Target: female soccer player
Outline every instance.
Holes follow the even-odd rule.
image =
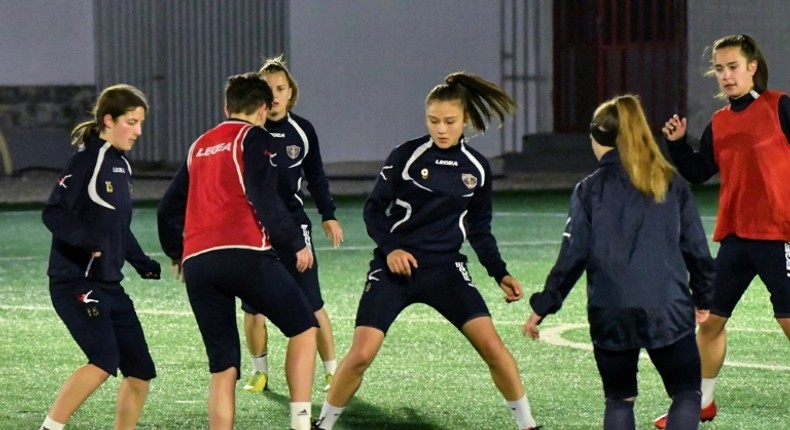
[[[681,174],[692,183],[703,183],[716,173],[720,174],[719,208],[713,240],[721,243],[715,262],[714,294],[710,318],[700,326],[697,337],[702,363],[702,411],[700,417],[703,421],[712,420],[718,412],[714,399],[714,387],[725,358],[726,344],[726,324],[739,300],[755,276],[759,276],[770,292],[774,315],[785,335],[790,339],[790,223],[790,189],[787,185],[787,176],[790,171],[790,99],[786,94],[767,89],[768,69],[762,52],[754,39],[747,35],[731,35],[715,41],[712,48],[711,68],[707,74],[716,77],[720,90],[718,97],[728,100],[728,105],[716,112],[702,134],[698,153],[686,142],[687,120],[674,114],[661,130],[669,143],[670,156]],[[664,416],[655,420],[656,427],[665,428]]]
[[[530,303],[534,312],[524,324],[523,333],[536,340],[539,336],[538,325],[544,317],[557,311],[583,272],[587,272],[588,317],[596,362],[602,379],[606,401],[603,428],[608,430],[635,429],[633,407],[637,392],[637,364],[641,347],[646,349],[663,380],[667,392],[672,399],[668,420],[670,429],[697,429],[700,409],[700,360],[694,337],[696,307],[696,322],[704,321],[708,314],[713,264],[700,218],[687,183],[674,176],[672,167],[662,155],[648,127],[641,105],[636,97],[627,95],[609,100],[596,109],[591,127],[592,150],[601,163],[599,169],[579,183],[572,194],[569,214],[558,259],[547,278],[544,290],[531,296]]]
[[[102,91],[93,109],[93,119],[75,127],[72,133],[73,144],[79,149],[68,161],[43,210],[43,222],[53,234],[49,263],[50,293],[54,308],[88,359],[88,363],[75,371],[63,385],[41,428],[47,430],[61,430],[71,416],[95,390],[119,369],[124,374],[117,397],[116,429],[134,429],[148,393],[149,381],[157,375],[134,304],[121,286],[123,262],[128,261],[144,279],[160,279],[160,264],[145,255],[130,228],[132,213],[131,186],[131,168],[124,154],[132,149],[141,134],[148,106],[145,96],[140,90],[128,85],[114,85]]]
[[[229,77],[226,86],[225,109],[228,119],[201,135],[191,146],[187,157],[168,188],[158,208],[159,237],[164,251],[172,260],[177,273],[182,268],[190,303],[203,339],[211,373],[208,404],[209,425],[211,429],[232,429],[235,415],[235,387],[239,376],[241,353],[236,322],[236,296],[265,313],[289,340],[286,362],[286,378],[290,389],[291,429],[305,430],[310,428],[312,382],[315,365],[317,322],[300,288],[282,265],[272,247],[272,242],[281,244],[280,253],[290,252],[297,270],[301,272],[313,265],[312,253],[299,228],[292,221],[276,190],[276,172],[271,163],[271,137],[262,127],[273,98],[270,87],[255,72]]]
[[[512,409],[519,430],[536,428],[515,361],[496,331],[486,304],[469,275],[466,256],[460,253],[461,244],[468,239],[483,265],[505,293],[505,301],[510,302],[522,299],[522,288],[518,280],[509,274],[491,231],[492,204],[490,167],[486,159],[468,144],[463,135],[466,124],[480,132],[485,131],[492,114],[496,114],[501,121],[516,108],[515,102],[498,86],[477,76],[465,73],[453,73],[429,93],[426,102],[426,123],[429,134],[402,144],[391,152],[364,207],[364,218],[369,235],[377,245],[357,312],[355,332],[350,350],[339,365],[317,423],[318,429],[331,429],[360,385],[364,374],[380,349],[387,331],[402,310],[413,303],[424,303],[434,308],[463,333],[488,366],[494,383]]]
[[[279,175],[278,191],[295,222],[301,226],[306,241],[312,248],[312,224],[303,206],[304,196],[301,190],[302,179],[307,178],[307,187],[322,218],[322,228],[336,249],[344,239],[342,229],[335,217],[335,207],[329,191],[329,184],[324,171],[316,132],[309,121],[291,112],[298,99],[298,87],[281,56],[265,60],[258,73],[269,84],[273,92],[274,100],[268,114],[265,128],[271,134]],[[318,265],[316,259],[312,268],[300,273],[295,270],[296,265],[290,253],[283,253],[281,259],[303,290],[315,314],[320,326],[318,331],[317,348],[323,364],[327,390],[335,371],[336,365],[332,327],[319,289]],[[243,302],[245,335],[252,362],[252,374],[243,389],[252,392],[262,392],[268,384],[267,332],[264,315]]]

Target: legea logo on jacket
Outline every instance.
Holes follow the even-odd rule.
[[[232,151],[232,145],[229,141],[228,143],[221,143],[210,147],[204,148],[200,148],[197,153],[196,157],[210,156],[220,152],[228,151]]]

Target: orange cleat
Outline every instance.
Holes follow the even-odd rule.
[[[705,422],[713,420],[717,414],[717,407],[714,400],[707,406],[701,409],[700,418],[700,422]],[[654,420],[653,425],[658,429],[665,429],[667,420],[667,413]]]

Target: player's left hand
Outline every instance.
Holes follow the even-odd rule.
[[[324,231],[326,237],[331,240],[334,248],[338,248],[343,241],[343,233],[340,224],[337,220],[327,220],[322,222],[322,227]]]
[[[523,296],[523,292],[522,287],[519,281],[510,275],[506,275],[502,280],[499,286],[505,293],[504,300],[508,303],[514,302],[520,300]]]
[[[543,321],[543,316],[537,314],[533,312],[528,318],[522,328],[522,334],[529,337],[534,340],[540,339],[540,334],[537,326]]]

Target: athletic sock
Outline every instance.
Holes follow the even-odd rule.
[[[525,394],[521,399],[506,402],[517,424],[519,429],[525,429],[537,426],[536,422],[532,416],[529,403]]]
[[[337,365],[336,359],[332,359],[332,360],[323,361],[323,365],[325,373],[326,374],[334,375]]]
[[[263,353],[262,355],[258,356],[251,356],[252,366],[254,371],[261,372],[268,374],[269,373],[268,364],[268,357],[267,353]]]
[[[331,430],[343,412],[345,407],[341,408],[330,405],[327,401],[324,401],[321,412],[318,419],[317,424],[318,428],[324,430]]]
[[[63,430],[65,426],[65,424],[64,423],[60,423],[54,420],[48,416],[47,415],[40,429],[41,430]]]
[[[702,396],[701,399],[701,404],[702,408],[709,406],[714,399],[714,391],[717,378],[702,378],[701,389]]]
[[[606,402],[604,420],[604,428],[608,430],[635,429],[634,405],[633,401],[611,399],[607,398]]]
[[[672,399],[672,403],[668,412],[666,424],[666,428],[671,429],[697,429],[700,421],[700,407],[699,409],[701,394],[696,391],[686,391],[676,394]]]
[[[311,402],[291,402],[290,405],[291,423],[290,428],[294,430],[310,430],[311,424],[310,420],[311,414]]]

